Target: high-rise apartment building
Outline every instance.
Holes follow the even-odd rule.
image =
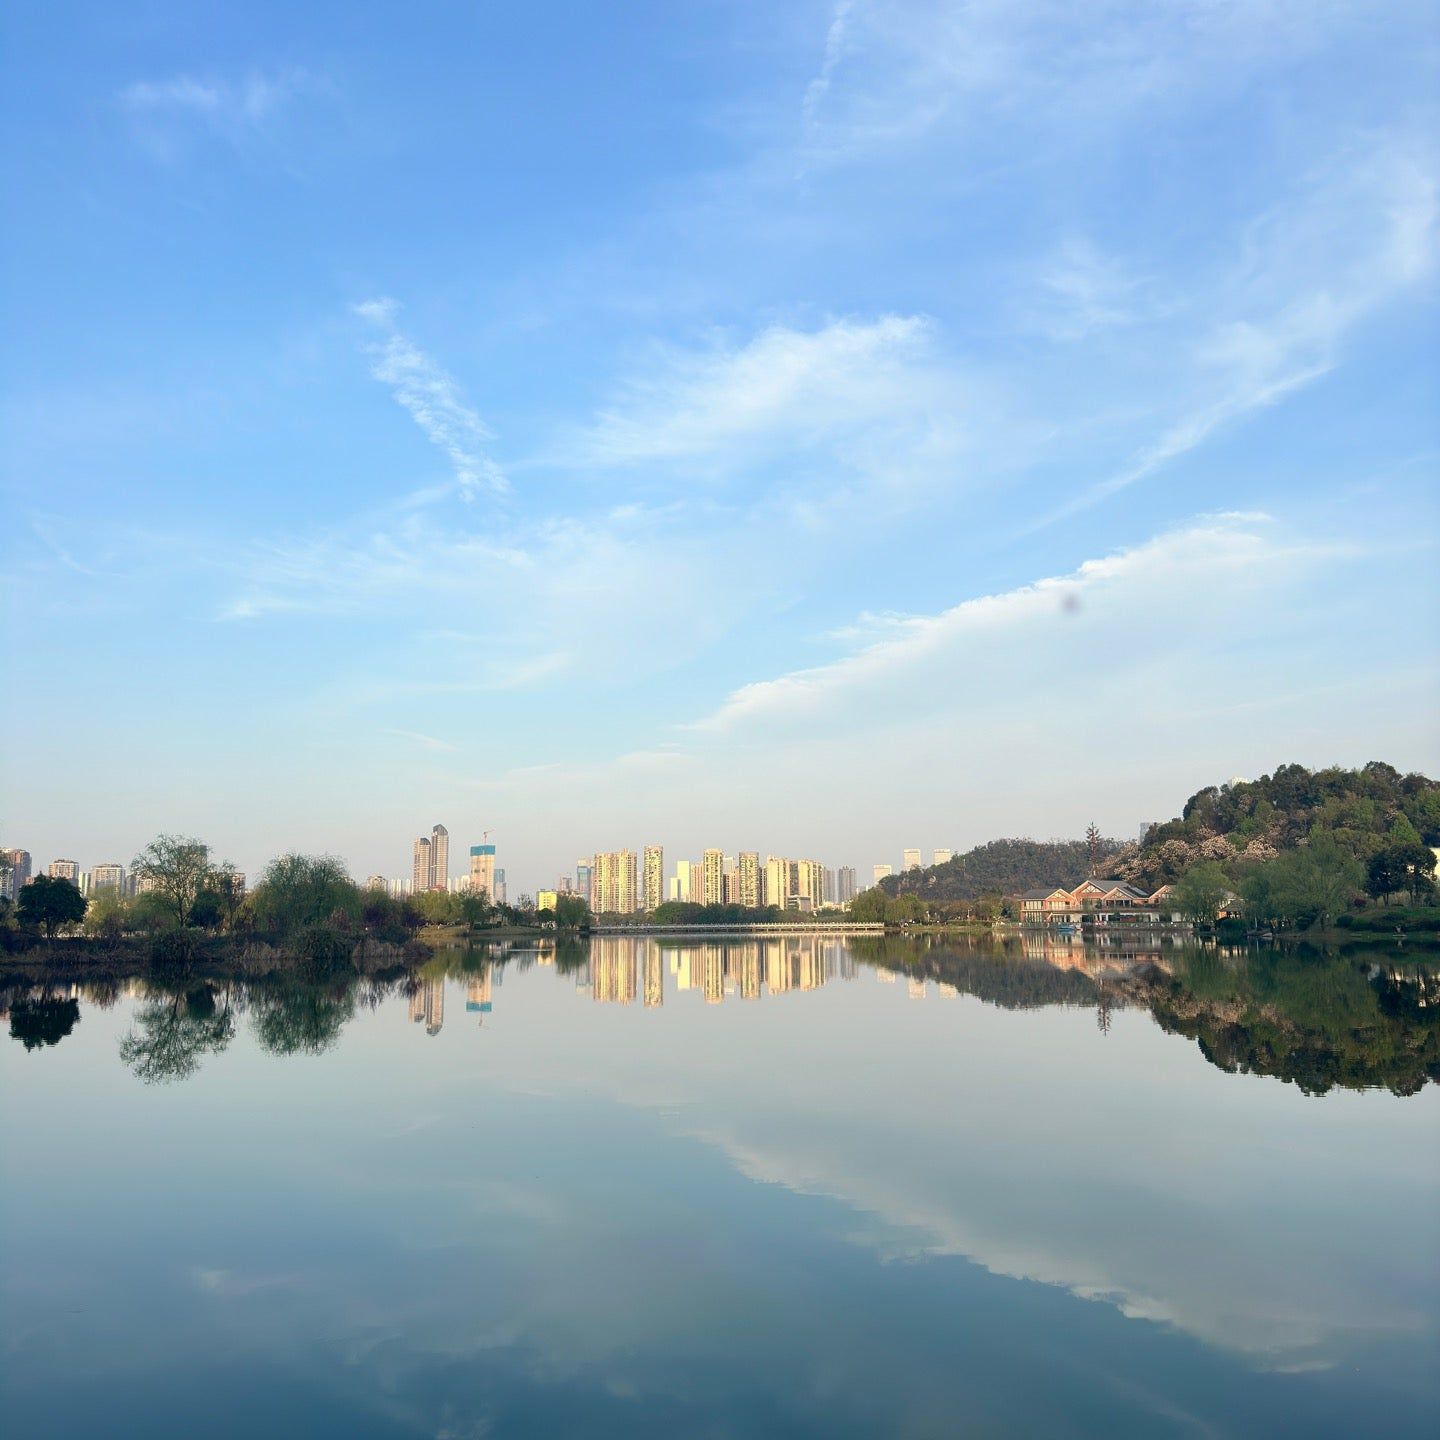
[[[873,866],[873,883],[878,883],[882,879],[887,877],[893,874],[893,868],[889,863],[877,864]]]
[[[664,869],[663,847],[656,845],[647,845],[643,852],[643,902],[641,908],[648,912],[657,909],[663,901]]]
[[[493,902],[497,899],[495,866],[496,848],[494,844],[484,843],[477,845],[472,845],[469,850],[469,892]]]
[[[937,848],[933,850],[932,859],[932,864],[937,866],[948,863],[953,857],[953,851],[949,848]]]
[[[632,914],[636,911],[639,898],[637,857],[632,849],[613,852],[600,852],[595,855],[593,865],[593,886],[595,897],[591,907],[598,913]]]
[[[10,863],[0,868],[3,872],[0,876],[0,891],[6,898],[15,899],[21,890],[32,879],[32,858],[29,852],[21,848],[5,847],[0,853]]]
[[[388,884],[386,879],[383,875],[375,874],[368,876],[365,882],[365,887],[367,890],[384,891],[388,890]]]
[[[836,901],[836,876],[834,870],[827,867],[824,871],[824,885],[823,892],[825,905],[834,905]]]
[[[836,876],[836,902],[841,905],[848,905],[854,898],[857,892],[856,872],[853,866],[843,866],[838,869]]]
[[[824,867],[816,860],[801,860],[796,863],[796,898],[798,902],[795,908],[805,911],[813,911],[818,909],[824,904]]]
[[[89,892],[93,895],[103,890],[113,890],[117,896],[123,895],[125,888],[125,870],[122,864],[110,862],[91,867]]]
[[[80,868],[77,861],[69,859],[56,859],[51,862],[47,869],[48,876],[52,879],[65,879],[78,888],[80,879]]]
[[[921,868],[921,850],[917,848],[906,848],[903,852],[903,869],[907,871],[912,870],[917,870]]]
[[[785,909],[787,900],[794,890],[791,862],[783,857],[768,854],[763,867],[762,890],[762,905]]]
[[[430,860],[431,869],[430,888],[443,891],[448,888],[449,870],[449,837],[447,828],[438,823],[432,827],[431,837]]]
[[[759,908],[762,903],[762,883],[760,862],[758,852],[743,852],[738,855],[737,866],[737,898],[740,905],[752,909]]]
[[[448,888],[449,874],[449,831],[441,824],[435,824],[429,837],[420,837],[414,842],[412,865],[412,889],[414,893],[430,890],[444,891]]]
[[[689,860],[679,860],[676,865],[676,873],[672,880],[672,899],[687,902],[702,903],[704,894],[703,877],[703,868],[700,862]]]
[[[705,905],[722,904],[724,899],[724,855],[720,849],[706,849],[702,856],[703,878],[703,893],[702,900]]]

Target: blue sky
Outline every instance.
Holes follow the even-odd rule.
[[[683,5],[14,5],[4,23],[6,642],[11,656],[1,837],[37,855],[124,860],[162,828],[197,833],[252,871],[282,847],[336,851],[360,873],[404,871],[410,837],[442,819],[463,848],[488,828],[520,888],[547,882],[592,849],[663,841],[674,859],[712,843],[869,866],[909,844],[966,846],[1003,833],[1076,834],[1090,818],[1117,834],[1170,812],[1197,786],[1286,762],[1440,765],[1436,653],[1435,6],[1292,3],[712,4]]]

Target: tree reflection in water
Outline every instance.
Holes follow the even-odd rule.
[[[27,1051],[56,1044],[71,1033],[79,1019],[79,1003],[73,998],[56,998],[44,996],[22,1000],[16,1003],[10,1013],[10,1035],[21,1042]]]
[[[122,1060],[143,1083],[152,1084],[186,1079],[195,1073],[205,1055],[222,1053],[234,1037],[235,1025],[227,989],[223,1005],[217,1003],[216,989],[206,983],[165,996],[156,996],[143,1002],[135,1012],[132,1030],[123,1038],[118,1049]]]
[[[1401,1096],[1440,1080],[1440,969],[1434,958],[1372,948],[1340,953],[1303,946],[1227,947],[1190,942],[1102,944],[1051,936],[1011,935],[1000,937],[906,936],[826,938],[823,966],[800,967],[812,979],[852,979],[861,963],[910,980],[912,995],[923,998],[926,982],[1007,1010],[1091,1008],[1103,1033],[1123,1011],[1146,1011],[1163,1030],[1192,1040],[1205,1061],[1223,1070],[1275,1077],[1313,1095],[1382,1086]],[[187,1079],[235,1038],[236,1016],[248,1010],[257,1044],[271,1056],[318,1055],[331,1049],[359,1008],[374,1009],[395,993],[410,997],[412,1018],[428,1018],[430,1033],[439,1032],[446,980],[460,980],[478,993],[538,964],[594,996],[590,967],[606,963],[632,969],[656,940],[614,936],[595,942],[565,937],[555,941],[482,945],[437,954],[418,970],[389,969],[318,977],[278,972],[236,983],[190,978],[156,990],[144,985],[119,1053],[124,1064],[147,1085]],[[73,1031],[81,1015],[77,999],[23,983],[8,1008],[10,1035],[31,1051],[55,1045]],[[735,940],[664,942],[673,951],[715,952],[715,1002],[731,993],[753,1001],[777,983],[752,965],[757,942]],[[109,1008],[122,992],[112,976],[76,987],[86,1003]],[[635,984],[612,986],[604,997],[617,1003],[661,1003],[648,981],[643,995]],[[786,939],[786,955],[805,949],[804,935]],[[0,990],[0,1016],[10,994]]]

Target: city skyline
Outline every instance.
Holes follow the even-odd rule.
[[[667,900],[695,900],[699,903],[740,903],[752,909],[766,903],[765,894],[798,894],[817,903],[846,904],[859,890],[855,865],[828,865],[816,860],[789,860],[756,850],[731,852],[708,846],[698,861],[680,857],[667,870],[664,845],[649,844],[636,851],[608,852],[608,858],[634,869],[633,881],[624,879],[626,897],[633,893],[637,909],[652,909]],[[353,879],[364,887],[382,886],[396,896],[437,889],[483,891],[506,903],[505,868],[497,866],[498,846],[488,839],[468,847],[468,868],[462,875],[453,874],[449,859],[449,829],[438,822],[429,833],[412,840],[410,866],[404,875],[375,869],[363,874],[346,862]],[[86,864],[64,856],[46,862],[38,873],[71,879],[86,895],[108,888],[132,894],[135,880],[129,863],[108,861]],[[551,888],[558,894],[590,895],[594,864],[604,852],[574,862],[574,874],[549,872],[519,887],[517,896]],[[23,858],[4,882],[6,895],[18,889],[36,865],[33,855],[26,848],[0,846],[0,853]],[[950,858],[951,850],[937,848],[931,853],[934,865]],[[875,863],[874,878],[895,872],[893,865]],[[263,864],[250,871],[239,869],[240,879],[263,873]],[[919,852],[907,847],[902,853],[902,868],[909,868],[908,857]],[[211,861],[217,864],[223,858],[217,846],[211,846]],[[792,867],[782,883],[776,862]],[[606,883],[616,883],[614,870]]]
[[[242,29],[176,32],[163,12],[83,4],[23,8],[6,33],[17,59],[4,98],[13,227],[6,413],[7,736],[2,841],[41,856],[124,859],[155,833],[197,834],[253,875],[280,848],[341,854],[356,874],[398,872],[392,841],[422,816],[481,814],[529,885],[609,833],[664,836],[675,855],[764,835],[779,853],[843,855],[865,871],[928,833],[959,849],[1004,835],[1126,834],[1203,786],[1291,762],[1440,771],[1440,675],[1427,649],[1384,643],[1391,617],[1436,610],[1436,116],[1427,7],[1390,5],[1384,24],[1337,6],[947,7],[900,0],[895,5],[670,7],[634,28],[582,9],[557,36],[543,14],[517,14],[501,45],[471,47],[448,11],[364,21],[356,11],[249,6]],[[614,638],[645,616],[662,624],[617,665]],[[124,755],[93,743],[97,695]],[[516,145],[486,143],[524,114]],[[1085,704],[1058,698],[1084,670]]]

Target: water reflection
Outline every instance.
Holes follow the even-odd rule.
[[[417,972],[351,974],[316,983],[279,971],[254,980],[117,981],[112,977],[62,987],[15,985],[0,992],[0,1019],[8,1015],[10,1034],[28,1050],[57,1045],[73,1032],[81,1016],[80,1001],[108,1008],[122,995],[140,1001],[119,1050],[121,1061],[145,1083],[187,1079],[231,1044],[238,1017],[246,1016],[261,1047],[272,1055],[320,1054],[333,1047],[359,1008],[373,1009],[395,988],[407,995],[409,1020],[433,1038],[444,1028],[447,979],[464,981],[466,1016],[483,1026],[495,1013],[495,993],[507,968],[551,967],[593,1004],[663,1010],[667,994],[713,1006],[818,991],[829,983],[855,981],[866,968],[880,984],[902,984],[913,1001],[968,996],[1005,1009],[1092,1007],[1098,1029],[1108,1033],[1117,1010],[1142,1009],[1163,1031],[1195,1041],[1195,1054],[1224,1071],[1275,1077],[1318,1097],[1332,1090],[1380,1087],[1409,1096],[1440,1077],[1440,968],[1415,956],[1369,950],[1329,954],[1305,948],[1223,946],[1169,938],[1104,937],[1098,943],[1060,934],[1026,933],[1003,937],[795,936],[705,941],[626,936],[502,943],[442,952]]]
[[[1436,1418],[1436,1093],[1436,971],[1401,955],[1075,943],[1065,936],[980,939],[794,936],[698,941],[628,936],[481,946],[439,954],[416,971],[141,980],[0,990],[14,1040],[1,1053],[6,1151],[44,1159],[0,1175],[11,1244],[0,1258],[0,1366],[17,1434],[117,1433],[103,1416],[123,1412],[135,1434],[179,1434],[173,1375],[236,1398],[231,1433],[928,1435],[964,1433],[1362,1433],[1377,1414],[1420,1433]],[[85,1412],[82,1355],[107,1377]]]

